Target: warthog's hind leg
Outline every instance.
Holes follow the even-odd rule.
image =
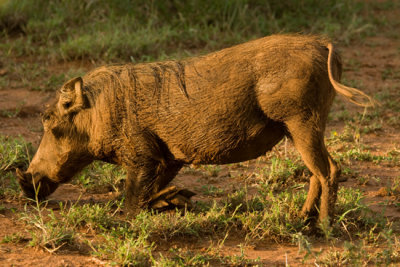
[[[319,124],[317,119],[310,118],[307,120],[299,116],[285,123],[296,148],[300,153],[304,162],[313,175],[310,181],[310,186],[306,200],[302,210],[302,216],[312,216],[315,212],[319,199],[319,220],[322,221],[331,218],[334,214],[334,206],[337,198],[338,178],[340,172],[338,167],[329,154],[324,143],[324,134],[323,136],[324,125]]]

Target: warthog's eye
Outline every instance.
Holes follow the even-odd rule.
[[[66,109],[69,109],[71,107],[72,103],[73,102],[65,102],[67,103],[63,103],[63,107]]]

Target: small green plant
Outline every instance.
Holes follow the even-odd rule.
[[[126,175],[125,171],[122,167],[111,164],[96,161],[84,169],[76,178],[74,182],[82,186],[88,190],[94,192],[119,192],[123,187]]]
[[[22,234],[16,233],[14,233],[10,235],[5,235],[1,241],[0,243],[18,243],[25,239],[24,238],[24,237],[20,235]]]
[[[0,171],[0,199],[4,197],[4,198],[9,199],[14,199],[18,197],[20,190],[20,188],[16,178],[13,172],[5,172],[3,175]]]
[[[112,218],[115,213],[120,210],[120,208],[113,212],[111,207],[114,205],[121,206],[121,203],[113,202],[108,202],[105,204],[85,204],[81,206],[76,204],[72,205],[68,208],[61,203],[60,204],[60,214],[62,218],[62,223],[73,229],[84,227],[87,231],[105,230],[109,229],[116,225],[116,222]]]
[[[390,68],[385,68],[382,72],[381,74],[382,80],[393,79],[400,79],[400,72],[395,70],[396,69]]]
[[[0,117],[15,118],[18,116],[21,111],[22,106],[25,104],[25,101],[22,101],[18,103],[16,108],[14,109],[5,110],[1,110],[0,115]]]
[[[31,236],[31,240],[29,243],[30,246],[38,246],[46,250],[51,253],[55,252],[65,245],[73,243],[75,234],[72,229],[64,225],[60,224],[55,214],[52,210],[46,210],[45,206],[46,202],[40,202],[37,195],[39,188],[35,188],[35,194],[34,205],[33,209],[36,213],[31,213],[28,209],[26,204],[24,212],[20,215],[20,219],[30,226],[27,230]],[[45,212],[49,212],[46,217]]]
[[[201,170],[202,168],[205,172],[205,174],[206,176],[217,177],[221,171],[221,166],[217,165],[203,165],[205,166],[201,166]]]
[[[153,259],[152,252],[154,245],[147,240],[148,236],[144,231],[137,235],[133,234],[127,229],[120,228],[118,229],[111,229],[111,233],[103,234],[103,241],[95,246],[91,245],[94,255],[100,258],[109,260],[113,264],[124,266],[151,266],[151,260]]]
[[[22,137],[13,138],[0,134],[0,172],[8,171],[14,168],[25,168],[29,163],[33,154],[33,149],[30,143],[26,142]]]
[[[399,239],[393,234],[392,230],[383,230],[374,234],[375,237],[374,242],[370,243],[364,239],[352,242],[346,241],[344,243],[343,250],[334,249],[329,251],[325,254],[317,258],[316,261],[318,264],[330,266],[367,266],[371,265],[376,266],[396,266],[400,261],[400,246]],[[382,250],[375,250],[380,238],[387,246]]]
[[[305,173],[306,169],[305,166],[300,163],[300,161],[294,161],[289,158],[282,159],[278,157],[272,157],[270,161],[271,161],[271,166],[262,168],[257,172],[255,174],[260,183],[272,190],[280,190],[286,187],[292,186],[303,180],[298,178]]]
[[[201,192],[202,190],[203,194],[216,197],[216,196],[220,196],[224,194],[224,190],[220,188],[216,187],[212,185],[203,185],[201,188]]]

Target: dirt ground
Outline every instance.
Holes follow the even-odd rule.
[[[341,51],[345,67],[345,81],[359,80],[358,86],[365,92],[372,95],[389,90],[400,92],[400,75],[390,75],[391,70],[400,71],[400,32],[393,32],[384,28],[377,31],[377,35],[365,38],[348,46],[338,45]],[[40,114],[51,101],[56,93],[33,91],[23,88],[0,88],[0,121],[0,133],[5,135],[16,136],[20,135],[37,147],[40,141],[42,130]],[[28,247],[22,243],[14,243],[0,244],[0,266],[95,266],[107,264],[89,255],[73,250],[64,249],[54,254],[38,249]],[[375,211],[383,211],[380,203],[387,202],[393,205],[387,205],[384,214],[392,220],[400,222],[400,205],[395,205],[400,200],[385,193],[385,186],[400,176],[400,168],[374,164],[370,162],[357,162],[350,167],[364,176],[381,178],[379,180],[373,179],[364,185],[359,185],[356,179],[351,177],[340,185],[359,188],[365,193],[365,202]],[[363,135],[363,143],[369,146],[371,151],[375,155],[385,155],[390,151],[400,152],[400,124],[392,125],[387,122],[392,118],[399,118],[400,114],[388,111],[381,114],[381,128]],[[259,258],[266,266],[273,265],[285,266],[286,262],[292,266],[297,264],[303,256],[298,253],[298,247],[283,243],[279,244],[270,242],[258,244],[244,248],[245,255],[249,258]],[[217,177],[211,179],[181,172],[175,180],[175,184],[189,188],[199,194],[193,200],[195,201],[209,197],[202,195],[202,190],[197,190],[202,184],[209,183],[217,187],[230,188],[232,180],[225,179],[223,170]],[[0,241],[6,235],[24,232],[24,225],[16,218],[15,211],[23,210],[23,204],[16,201],[6,201],[1,200],[6,209],[0,211]],[[56,201],[74,201],[80,197],[81,201],[92,202],[105,201],[113,198],[111,194],[92,194],[81,190],[77,185],[65,184],[58,189],[50,198]],[[240,254],[239,241],[228,238],[222,251],[225,255]],[[167,244],[171,246],[183,246],[189,249],[199,249],[203,246],[207,248],[212,240],[208,239],[189,242],[185,239],[184,244]],[[342,120],[333,120],[328,123],[327,135],[334,130],[338,132],[342,131],[346,123]],[[400,15],[400,10],[393,10],[383,14],[390,19],[397,19]],[[333,108],[332,113],[341,112],[343,99],[339,97]],[[362,113],[361,109],[345,103],[344,108]],[[10,75],[7,71],[7,66],[2,66],[0,70],[0,75]],[[313,246],[315,250],[325,249],[325,244],[321,243]],[[166,245],[160,244],[159,251],[167,250]],[[336,145],[328,150],[339,149]],[[384,77],[386,73],[390,77]]]

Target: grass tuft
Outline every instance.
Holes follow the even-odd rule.
[[[33,154],[33,149],[31,144],[27,142],[21,137],[15,137],[17,138],[10,137],[0,134],[0,173],[3,172],[9,171],[16,168],[26,168],[30,161]]]
[[[311,0],[297,2],[272,0],[267,3],[253,0],[215,1],[207,2],[195,0],[184,3],[176,0],[164,1],[147,1],[141,0],[133,2],[126,0],[104,1],[42,1],[40,6],[32,0],[10,1],[0,3],[0,36],[6,40],[1,46],[6,51],[20,55],[33,55],[58,60],[67,60],[82,59],[112,61],[145,61],[163,58],[167,55],[185,56],[189,50],[201,49],[214,50],[257,37],[280,32],[288,32],[323,33],[347,42],[357,36],[370,33],[374,28],[374,24],[366,20],[367,16],[361,16],[371,9],[367,3],[348,0],[339,2],[332,0],[322,2]]]

